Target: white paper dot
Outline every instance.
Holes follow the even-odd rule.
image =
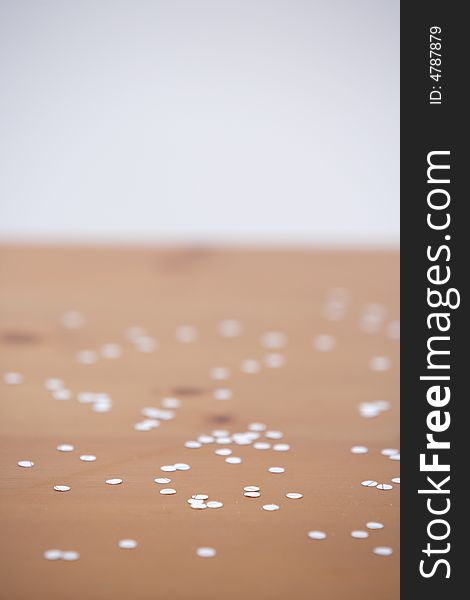
[[[160,490],[160,494],[165,495],[172,495],[176,494],[176,490],[172,488],[165,488]]]
[[[399,450],[394,448],[386,448],[381,450],[381,454],[385,456],[389,456],[389,457],[398,453],[399,453]]]
[[[215,454],[221,456],[229,456],[232,454],[232,450],[228,448],[219,448],[214,451]]]
[[[162,484],[167,484],[171,482],[172,480],[169,478],[155,478],[154,481],[155,483]]]
[[[66,492],[71,490],[71,487],[66,485],[54,485],[53,489],[56,491],[62,492]]]
[[[393,489],[393,486],[389,484],[381,483],[377,485],[377,489],[383,491],[387,491]]]
[[[86,462],[92,462],[96,461],[96,456],[94,455],[81,455],[80,458],[81,461]]]
[[[212,436],[216,437],[214,438],[221,437],[225,437],[229,436],[229,431],[224,429],[217,429],[212,431]]]
[[[400,484],[400,477],[396,477],[391,479],[392,483],[399,484]]]
[[[143,422],[138,422],[134,424],[134,430],[142,432],[146,432],[150,431],[154,429],[153,425],[150,422],[146,421],[141,421]]]
[[[278,444],[274,444],[272,449],[278,452],[285,452],[290,450],[290,444],[280,443]]]
[[[268,511],[275,511],[279,510],[280,507],[278,505],[274,504],[267,504],[262,506],[263,510]]]
[[[246,491],[245,493],[244,491],[244,496],[251,498],[259,498],[261,495],[261,493],[257,491]]]
[[[215,509],[223,507],[223,503],[219,501],[211,501],[207,502],[207,507],[213,509]]]
[[[279,474],[285,472],[285,468],[281,467],[271,467],[267,470],[271,473]]]
[[[226,462],[230,464],[239,464],[243,461],[242,460],[240,457],[230,456],[226,458],[225,461]]]
[[[215,439],[214,437],[210,435],[203,434],[199,436],[198,437],[198,442],[200,442],[202,444],[210,444],[214,443]]]
[[[61,444],[57,446],[57,450],[61,452],[71,452],[74,450],[74,446],[70,444]]]
[[[393,554],[393,548],[384,546],[374,547],[373,551],[376,555],[385,556],[389,556]]]
[[[382,523],[373,521],[371,521],[366,523],[366,527],[369,529],[373,530],[382,529],[384,528],[384,525]]]
[[[260,491],[260,487],[256,486],[248,485],[250,486],[246,486],[242,489],[247,492],[258,492]]]
[[[186,448],[193,449],[201,448],[202,446],[203,445],[199,442],[191,440],[187,441],[186,441],[184,445]]]
[[[288,492],[290,493],[286,493],[286,497],[290,499],[299,499],[303,498],[303,494],[302,493]]]
[[[167,421],[172,420],[175,418],[176,414],[175,412],[170,410],[164,409],[160,409],[159,412],[159,418],[164,421]]]
[[[263,423],[254,422],[249,424],[248,427],[249,430],[255,432],[262,432],[266,430],[267,426]]]
[[[351,532],[351,537],[358,539],[364,539],[368,537],[369,536],[368,532],[361,530],[354,530],[352,531]]]
[[[373,480],[366,480],[361,482],[361,485],[365,487],[376,487],[378,484],[379,483]]]
[[[269,439],[271,439],[278,440],[283,438],[283,433],[280,431],[274,430],[270,430],[265,432],[265,437]]]
[[[400,453],[396,453],[398,454],[394,454],[388,458],[391,460],[396,461],[400,461]]]
[[[368,448],[365,446],[357,445],[359,446],[353,446],[351,449],[351,453],[356,454],[365,454],[368,452]]]
[[[185,471],[190,470],[191,466],[185,463],[175,463],[175,468],[180,471]]]
[[[258,450],[266,450],[271,448],[271,444],[266,442],[257,442],[253,444],[253,447]]]
[[[22,467],[23,468],[31,468],[34,466],[34,462],[30,460],[21,460],[17,462],[18,466]]]
[[[228,444],[232,443],[232,438],[230,437],[221,437],[223,436],[216,438],[216,443],[221,445],[224,444]]]
[[[254,438],[253,438],[252,434],[250,435],[251,431],[246,433],[236,433],[231,437],[233,437],[233,441],[238,445],[248,445],[252,444]],[[259,434],[256,435],[259,437]]]
[[[327,537],[325,532],[316,530],[313,530],[308,532],[308,536],[310,539],[319,540],[323,540]]]
[[[193,509],[198,509],[196,510],[203,509],[207,509],[207,505],[205,502],[201,501],[194,500],[190,502],[190,507]]]
[[[123,483],[123,480],[119,478],[112,478],[106,480],[105,483],[109,485],[118,485]]]

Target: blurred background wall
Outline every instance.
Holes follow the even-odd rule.
[[[1,0],[0,11],[0,240],[177,241],[386,245],[399,243],[399,1],[391,0]]]

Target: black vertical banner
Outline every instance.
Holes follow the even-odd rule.
[[[465,218],[470,202],[468,192],[463,191],[463,182],[466,175],[464,135],[468,127],[468,109],[464,110],[464,86],[468,90],[468,26],[463,14],[465,3],[428,0],[401,3],[401,307],[402,339],[401,343],[402,473],[401,500],[401,598],[452,599],[467,597],[464,560],[462,539],[466,537],[468,519],[464,511],[469,504],[464,489],[469,451],[470,434],[463,410],[469,399],[463,382],[468,350],[465,346],[466,328],[467,283],[470,273],[470,232]]]

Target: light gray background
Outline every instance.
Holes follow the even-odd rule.
[[[397,244],[399,222],[399,0],[2,0],[0,14],[0,238],[9,239],[204,241],[334,244]]]

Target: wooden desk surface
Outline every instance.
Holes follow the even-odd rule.
[[[387,483],[399,475],[400,463],[381,454],[382,448],[399,447],[399,341],[386,333],[389,323],[398,319],[398,254],[393,252],[299,251],[218,251],[200,248],[183,250],[2,247],[0,262],[1,275],[0,356],[3,372],[20,372],[25,382],[12,386],[1,381],[1,599],[104,600],[217,600],[399,599],[399,484],[387,491],[361,486],[363,479]],[[217,428],[242,433],[254,421],[283,432],[291,451],[257,450],[251,445],[229,445],[243,463],[230,465],[213,451],[222,445],[208,444],[189,450],[183,444]],[[156,406],[168,395],[182,400],[175,418],[150,431],[135,431],[143,407]],[[346,315],[338,321],[325,319],[325,302],[334,287],[347,290]],[[77,400],[78,392],[107,392],[113,400],[112,410],[101,415]],[[126,339],[126,329],[139,325],[159,341],[154,352],[142,352]],[[271,351],[282,355],[286,365],[248,374],[239,368],[245,358],[263,362]],[[374,334],[363,331],[360,315],[371,302],[384,307],[385,317]],[[225,503],[221,509],[192,510],[186,500],[199,492]],[[391,409],[372,419],[359,416],[360,402],[389,401]],[[73,397],[57,401],[43,385],[47,378],[62,378]],[[260,341],[263,332],[280,331],[288,337],[285,348],[268,350]],[[81,559],[73,562],[44,560],[45,549],[78,550]],[[217,328],[222,319],[238,319],[244,328],[237,338],[222,337]],[[60,322],[65,310],[78,309],[86,321],[80,329],[68,329]],[[317,334],[332,334],[337,345],[329,352],[315,351],[312,342]],[[196,327],[199,335],[193,343],[179,342],[174,333],[183,323]],[[123,356],[108,360],[98,354],[104,343],[120,343]],[[368,539],[352,539],[351,530],[364,530],[367,521],[382,521],[384,529],[370,530]],[[168,475],[177,494],[164,497],[153,478]],[[391,369],[374,372],[368,363],[376,355],[391,359]],[[231,378],[218,383],[209,376],[211,367],[229,367]],[[76,361],[79,350],[98,351],[97,363],[86,365]],[[161,473],[161,465],[187,462],[192,470]],[[262,495],[257,499],[242,496],[244,485],[259,485]],[[209,559],[196,556],[197,547],[215,547],[218,555]],[[117,547],[118,540],[132,537],[140,544],[131,551]],[[215,388],[230,388],[232,400],[214,400]],[[376,546],[392,546],[393,556],[378,556],[372,552]],[[325,541],[308,539],[310,529],[327,532]],[[368,454],[354,455],[349,449],[358,443],[369,447]],[[57,444],[74,444],[74,452],[58,453]],[[96,454],[96,462],[80,462],[80,454]],[[17,460],[34,460],[34,468],[19,468]],[[55,484],[71,485],[69,493],[54,492]],[[269,502],[281,506],[275,513],[261,510]],[[110,476],[124,479],[122,485],[105,485]],[[284,474],[268,473],[269,466],[285,466]],[[286,499],[286,492],[303,492],[303,499]]]

